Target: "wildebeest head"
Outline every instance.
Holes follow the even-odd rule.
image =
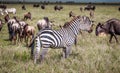
[[[71,10],[69,13],[69,17],[75,17],[75,15]]]
[[[45,9],[45,5],[41,5],[41,9]]]
[[[8,21],[10,18],[8,14],[4,17],[5,22],[9,22]]]
[[[102,26],[105,26],[101,23],[97,23],[99,24],[96,26],[95,32],[96,36],[100,35],[102,33],[106,33],[105,28]]]

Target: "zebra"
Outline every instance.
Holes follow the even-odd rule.
[[[47,52],[48,48],[63,48],[63,58],[67,58],[69,56],[72,45],[73,44],[75,43],[75,39],[78,34],[80,30],[84,30],[90,32],[92,32],[92,23],[89,18],[90,17],[84,16],[76,16],[76,17],[72,19],[69,23],[68,27],[59,29],[57,30],[50,29],[48,28],[40,30],[37,35],[33,38],[31,44],[28,46],[31,47],[31,56],[35,55],[34,56],[34,63],[36,63],[40,56],[40,64],[43,61],[44,57]],[[34,52],[34,46],[36,44],[36,48]],[[40,48],[42,48],[41,50],[41,54],[40,52]],[[34,44],[34,39],[36,43]]]

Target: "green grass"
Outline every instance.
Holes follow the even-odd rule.
[[[120,6],[110,5],[97,5],[96,8],[97,8],[95,12],[95,18],[91,19],[95,21],[94,31],[93,32],[89,34],[89,33],[83,31],[83,34],[78,36],[78,40],[77,47],[76,49],[74,45],[72,48],[70,56],[66,59],[62,59],[61,57],[62,51],[62,49],[50,49],[47,54],[43,63],[41,64],[33,64],[33,60],[30,59],[30,48],[25,47],[25,43],[19,43],[15,45],[12,45],[10,41],[7,41],[8,37],[7,24],[4,24],[2,31],[0,33],[0,73],[120,73],[120,44],[117,44],[113,38],[112,44],[111,45],[108,41],[109,39],[109,35],[106,37],[102,38],[95,36],[95,26],[96,26],[98,22],[104,22],[111,18],[116,18],[120,19],[120,13],[117,8]],[[36,25],[37,21],[45,16],[48,16],[50,20],[54,20],[55,26],[54,25],[53,29],[59,29],[59,25],[63,25],[66,21],[70,21],[72,19],[70,18],[69,18],[68,14],[71,10],[77,15],[84,15],[89,16],[89,12],[87,11],[80,12],[79,7],[83,7],[86,5],[63,5],[64,9],[61,11],[55,12],[53,9],[54,5],[47,5],[45,10],[41,10],[40,8],[33,8],[31,4],[27,4],[26,6],[27,10],[25,11],[21,10],[21,4],[9,4],[7,5],[10,9],[10,7],[15,7],[17,10],[17,14],[15,14],[19,19],[23,19],[24,14],[30,11],[32,14],[32,21],[29,20],[27,21],[26,22],[33,26],[35,26],[36,30],[36,32],[38,31]],[[12,18],[13,14],[10,14],[11,18]],[[119,40],[120,42],[120,37],[118,36],[117,36]],[[1,20],[4,16],[1,16]]]

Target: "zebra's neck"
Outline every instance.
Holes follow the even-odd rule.
[[[79,25],[80,21],[77,19],[76,19],[72,21],[69,26],[68,29],[70,29],[70,31],[72,31],[76,37],[78,34],[80,29],[79,28],[80,23]]]

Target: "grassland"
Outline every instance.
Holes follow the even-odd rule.
[[[120,73],[120,43],[118,44],[116,43],[114,39],[113,38],[113,42],[111,44],[108,42],[109,38],[109,35],[106,37],[101,38],[96,36],[95,35],[95,26],[96,26],[98,22],[104,22],[109,19],[112,18],[116,18],[120,19],[120,12],[118,11],[118,7],[120,6],[114,5],[96,5],[95,17],[92,20],[96,21],[93,23],[95,24],[93,32],[89,34],[89,33],[83,31],[83,34],[78,36],[78,40],[77,47],[76,49],[74,45],[72,48],[71,55],[66,59],[61,59],[62,49],[50,49],[47,54],[44,61],[41,65],[39,64],[33,64],[33,60],[30,59],[30,48],[25,47],[25,43],[19,43],[15,45],[12,45],[10,41],[7,41],[8,37],[7,24],[4,24],[2,31],[0,33],[0,73]],[[87,11],[80,12],[79,7],[83,7],[86,5],[63,5],[63,7],[64,7],[62,11],[55,12],[53,9],[54,5],[47,5],[45,10],[43,10],[39,8],[33,8],[31,4],[27,4],[26,6],[27,10],[25,11],[21,10],[21,4],[9,4],[7,5],[10,9],[10,7],[15,7],[17,10],[17,14],[15,14],[16,17],[20,19],[23,19],[23,15],[28,12],[30,11],[32,14],[32,21],[28,20],[26,22],[33,26],[35,26],[37,33],[37,29],[36,25],[37,21],[45,16],[48,16],[50,20],[54,20],[55,26],[54,25],[53,29],[59,29],[59,25],[63,25],[66,21],[70,21],[72,19],[68,17],[68,13],[72,10],[76,15],[84,15],[89,16],[89,12]],[[117,36],[119,40],[120,42],[120,37],[118,36]],[[10,17],[14,16],[11,13]],[[1,19],[3,19],[3,16],[0,16]]]

